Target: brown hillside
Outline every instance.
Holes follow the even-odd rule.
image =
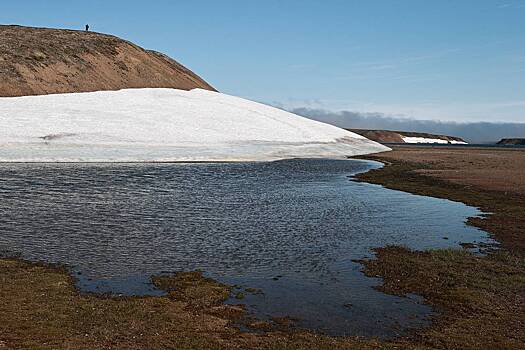
[[[401,134],[392,131],[382,130],[376,130],[354,129],[350,129],[348,130],[368,138],[374,141],[382,143],[403,143],[404,141]]]
[[[496,144],[503,145],[525,145],[525,138],[505,138],[501,140]]]
[[[145,50],[129,42],[113,36],[90,32],[0,25],[0,96],[16,96],[74,92],[83,92],[103,90],[116,90],[126,88],[164,87],[189,90],[194,88],[215,89],[191,71],[167,56],[157,52]]]

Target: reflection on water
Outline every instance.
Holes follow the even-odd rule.
[[[8,254],[21,253],[24,258],[69,264],[79,273],[81,289],[131,294],[160,294],[148,282],[148,275],[183,270],[202,269],[217,280],[263,289],[264,295],[250,295],[243,301],[259,317],[288,315],[299,318],[299,326],[324,330],[332,334],[391,336],[407,328],[424,324],[431,310],[416,297],[402,298],[382,294],[371,288],[380,281],[364,277],[360,265],[351,260],[371,256],[370,248],[392,244],[405,245],[414,249],[456,247],[461,242],[486,241],[486,233],[464,224],[465,218],[480,214],[476,209],[445,200],[423,197],[386,189],[379,186],[349,181],[348,176],[379,165],[361,161],[290,160],[268,163],[192,164],[0,164],[0,249]]]

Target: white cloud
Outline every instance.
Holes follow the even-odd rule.
[[[507,2],[501,3],[497,5],[498,8],[503,9],[510,9],[525,8],[525,3],[522,1],[509,1]]]

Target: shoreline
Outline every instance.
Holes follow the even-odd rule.
[[[377,161],[383,163],[385,167],[354,176],[355,181],[377,184],[390,189],[398,190],[414,194],[457,201],[469,206],[478,208],[485,214],[481,217],[473,217],[468,220],[468,224],[481,229],[487,232],[506,249],[521,256],[525,256],[525,235],[525,215],[525,177],[520,173],[521,169],[525,169],[525,149],[490,149],[485,148],[473,149],[458,148],[450,149],[439,147],[433,149],[404,146],[394,148],[394,152],[383,153],[365,156],[359,156],[354,158]],[[471,173],[480,173],[478,168],[469,171],[468,166],[474,164],[477,160],[470,155],[477,151],[483,156],[492,152],[501,157],[498,153],[508,153],[508,161],[516,162],[515,169],[511,169],[505,175],[509,177],[501,180],[505,183],[512,181],[517,177],[521,178],[519,183],[512,183],[512,186],[501,186],[490,173],[481,174],[481,179],[471,179]],[[482,157],[483,167],[494,168],[490,160]],[[458,164],[447,165],[443,163],[451,161],[451,157],[457,157]],[[514,159],[514,152],[522,156],[519,161]],[[457,182],[460,177],[465,177],[467,181]],[[443,161],[436,160],[436,156],[441,156]],[[422,160],[419,152],[427,160]],[[455,155],[458,150],[463,154]],[[412,151],[415,155],[407,153]]]
[[[408,343],[440,348],[490,348],[523,349],[525,345],[525,325],[521,320],[525,319],[525,235],[525,204],[523,193],[525,189],[524,185],[513,186],[511,191],[495,181],[494,174],[481,172],[480,167],[497,168],[505,163],[514,162],[515,168],[508,168],[509,177],[506,182],[519,175],[525,164],[525,151],[520,149],[440,147],[434,148],[402,146],[394,148],[393,152],[372,155],[358,158],[383,162],[385,167],[355,176],[355,180],[415,194],[457,201],[480,209],[485,215],[469,218],[467,224],[488,232],[501,245],[496,249],[484,249],[485,255],[475,255],[463,250],[448,249],[420,251],[412,251],[402,247],[391,246],[375,249],[376,258],[362,261],[366,276],[383,278],[383,283],[378,289],[386,293],[396,295],[416,294],[422,296],[438,313],[429,329],[417,330]],[[472,172],[479,176],[472,177]]]
[[[414,330],[408,337],[386,340],[352,337],[336,337],[253,321],[252,328],[259,328],[261,332],[246,332],[239,329],[235,322],[245,315],[242,307],[223,304],[225,294],[229,287],[194,273],[158,280],[158,284],[171,289],[165,297],[120,297],[84,294],[75,289],[74,276],[64,267],[28,262],[12,259],[0,259],[0,295],[5,302],[0,309],[0,342],[9,349],[28,348],[62,348],[73,347],[81,349],[115,348],[154,349],[176,348],[191,349],[232,348],[261,349],[372,349],[481,348],[523,349],[525,326],[520,320],[525,319],[525,265],[521,246],[510,253],[504,248],[481,257],[458,248],[418,252],[391,246],[376,249],[376,258],[362,261],[364,273],[370,277],[380,277],[384,282],[377,288],[383,292],[397,295],[420,294],[438,313],[429,327]],[[433,178],[415,172],[424,163],[412,163],[389,158],[388,153],[357,158],[384,163],[384,167],[355,175],[353,180],[379,184],[386,187],[416,194],[450,199],[474,206],[481,200],[494,199],[494,194]],[[487,225],[486,221],[506,207],[508,195],[499,199],[503,208],[486,217],[469,220],[469,224],[481,227],[507,246],[513,243],[503,231],[486,229],[496,227],[498,223]],[[183,285],[183,292],[175,293],[174,281]]]

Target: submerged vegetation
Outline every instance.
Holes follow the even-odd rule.
[[[220,303],[229,293],[231,288],[204,277],[199,271],[152,278],[158,286],[169,291],[166,297],[123,297],[81,294],[74,288],[74,282],[68,270],[64,268],[9,259],[1,259],[0,267],[0,349],[173,349],[299,349],[303,348],[334,349],[348,349],[375,348],[379,343],[373,340],[347,339],[338,339],[307,333],[287,333],[281,332],[253,333],[240,332],[231,322],[243,312],[242,307]]]
[[[244,315],[243,307],[222,304],[232,288],[202,276],[198,271],[153,278],[154,284],[170,292],[164,297],[123,297],[81,294],[74,287],[74,282],[65,268],[5,259],[0,261],[0,296],[4,302],[0,305],[0,344],[9,349],[298,349],[438,349],[462,348],[521,349],[525,341],[524,325],[525,313],[525,266],[522,259],[501,251],[483,258],[461,250],[444,250],[425,252],[413,252],[397,246],[377,249],[377,259],[364,261],[367,276],[384,277],[383,291],[399,295],[414,293],[424,296],[441,314],[431,328],[420,330],[408,338],[386,341],[353,337],[332,337],[296,330],[283,323],[277,332],[270,324],[261,321],[249,326],[258,332],[242,332],[235,325],[235,321]]]

